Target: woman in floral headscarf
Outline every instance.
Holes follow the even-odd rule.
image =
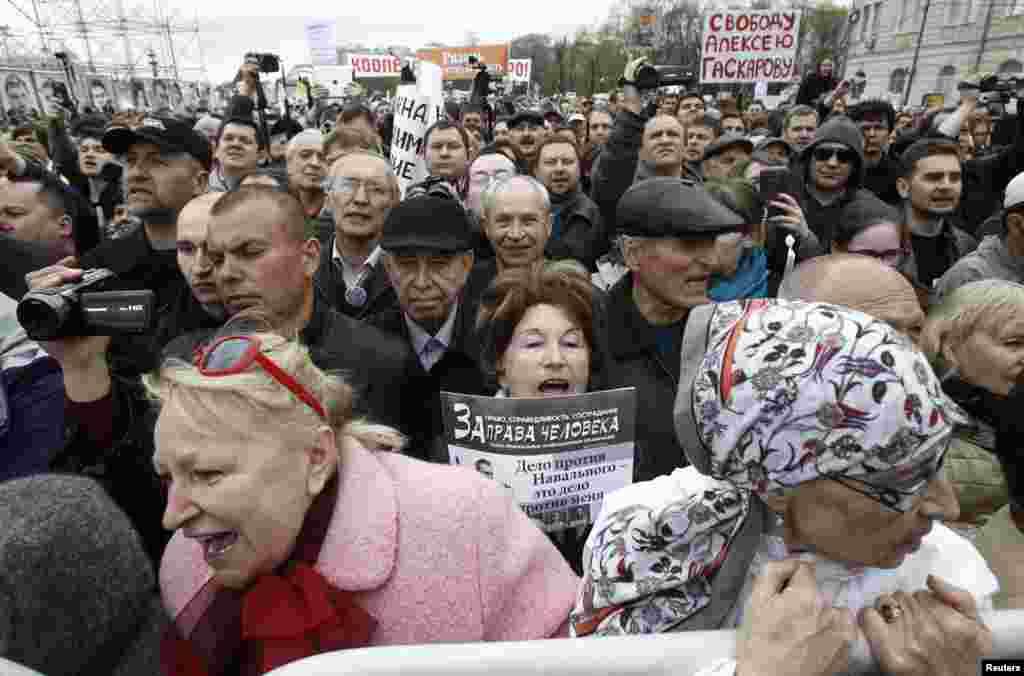
[[[676,431],[693,467],[607,495],[583,555],[584,577],[570,621],[574,635],[613,635],[721,629],[740,626],[756,575],[769,564],[795,556],[814,563],[819,597],[827,605],[851,610],[897,608],[891,621],[906,623],[917,615],[898,613],[903,593],[924,589],[931,574],[970,592],[984,608],[998,584],[974,546],[938,522],[957,517],[956,501],[940,470],[954,427],[964,414],[946,396],[925,358],[901,332],[862,313],[827,304],[754,300],[698,307],[691,314],[684,338],[680,387],[675,405]]]

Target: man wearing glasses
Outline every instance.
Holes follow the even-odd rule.
[[[883,205],[879,198],[863,187],[864,164],[862,133],[858,126],[847,118],[841,117],[827,122],[818,129],[813,140],[794,161],[791,169],[788,194],[798,201],[809,228],[825,246],[832,242],[844,208],[855,202],[872,202]]]
[[[337,160],[324,183],[327,196],[327,205],[333,214],[333,233],[323,241],[319,268],[314,279],[317,287],[332,308],[358,320],[397,306],[397,298],[379,259],[379,251],[375,256],[388,213],[399,202],[399,188],[391,166],[384,158],[368,152],[354,152]]]
[[[472,226],[469,215],[457,201],[436,196],[421,196],[407,199],[393,208],[385,220],[380,245],[383,250],[383,264],[401,305],[369,318],[369,323],[401,339],[416,354],[408,387],[409,400],[418,402],[417,420],[410,419],[414,447],[437,449],[432,456],[435,461],[448,462],[442,439],[443,431],[440,391],[448,391],[476,395],[488,394],[474,338],[472,303],[465,301],[464,289],[474,263]]]

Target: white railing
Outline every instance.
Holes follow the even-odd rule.
[[[364,649],[325,654],[298,661],[271,672],[271,676],[336,676],[347,674],[370,676],[559,676],[690,676],[716,659],[734,656],[736,631],[713,631],[610,638],[562,639],[544,641],[403,646]],[[1024,610],[994,612],[985,616],[995,638],[995,647],[990,657],[1024,659]],[[877,674],[877,668],[863,640],[853,650],[851,674]]]

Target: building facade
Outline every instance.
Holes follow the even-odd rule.
[[[858,19],[851,27],[845,74],[848,78],[861,69],[868,79],[863,97],[886,98],[897,105],[921,106],[926,95],[943,94],[948,105],[957,103],[957,83],[977,72],[1024,75],[1024,0],[854,0],[851,11]],[[920,35],[922,39],[915,69],[913,59]]]

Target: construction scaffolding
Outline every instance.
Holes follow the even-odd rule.
[[[96,74],[117,80],[144,77],[177,81],[208,81],[198,18],[190,19],[168,7],[165,0],[154,0],[141,3],[130,0],[0,0],[0,65],[19,68],[59,68],[60,64],[55,55],[62,52],[67,54],[78,74]]]

